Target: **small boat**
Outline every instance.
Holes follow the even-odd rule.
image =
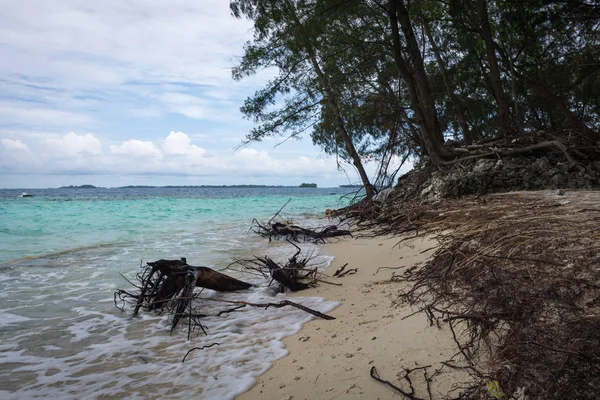
[[[34,197],[34,195],[29,193],[24,192],[18,197]]]

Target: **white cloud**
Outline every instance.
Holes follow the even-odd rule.
[[[118,146],[115,145],[111,145],[110,148],[111,153],[121,155],[128,155],[136,157],[161,156],[160,152],[154,143],[149,141],[142,141],[134,139],[131,139]]]
[[[72,132],[58,139],[54,138],[46,139],[47,146],[54,152],[58,153],[59,156],[76,156],[80,155],[93,156],[97,156],[102,154],[102,147],[98,138],[91,134],[79,135]]]
[[[165,140],[163,145],[164,150],[167,155],[187,155],[195,157],[202,157],[206,151],[202,148],[198,146],[191,144],[191,140],[187,134],[182,132],[177,132],[171,131]]]
[[[62,126],[79,125],[87,124],[91,121],[88,116],[74,112],[42,107],[33,104],[21,102],[15,102],[11,103],[4,101],[0,103],[0,116],[3,122],[12,122],[31,125],[49,124]]]
[[[118,144],[104,143],[111,151],[103,153],[101,140],[92,134],[82,134],[70,133],[58,138],[28,138],[28,144],[21,141],[6,138],[2,139],[2,152],[6,153],[8,149],[30,149],[31,155],[28,160],[14,156],[9,163],[0,161],[0,186],[2,186],[3,174],[12,173],[30,174],[39,176],[60,174],[65,175],[78,174],[118,176],[111,184],[119,186],[118,179],[133,179],[125,177],[153,175],[172,178],[164,184],[175,184],[184,177],[216,180],[220,183],[238,183],[257,182],[270,183],[283,182],[289,184],[295,184],[294,180],[307,180],[316,181],[323,179],[341,181],[342,174],[337,171],[334,159],[309,157],[297,154],[283,153],[270,154],[266,151],[249,148],[242,149],[234,153],[230,151],[208,150],[193,143],[189,135],[180,131],[171,131],[163,141],[145,141],[137,139],[130,139]],[[139,162],[139,157],[145,157],[144,162]],[[163,142],[161,147],[156,142]]]
[[[189,118],[203,120],[224,121],[231,117],[230,109],[235,109],[238,105],[225,100],[211,97],[203,98],[183,93],[169,92],[159,96],[159,98],[169,112],[181,114]]]
[[[210,116],[207,104],[205,100],[190,95],[179,93],[167,93],[159,97],[164,104],[169,112],[178,113],[194,119],[205,119]]]
[[[1,142],[3,146],[7,151],[24,152],[28,154],[32,153],[31,152],[27,145],[26,145],[20,140],[2,139]]]
[[[30,163],[6,163],[6,146],[1,145],[0,187],[3,181],[2,173],[8,170],[44,175],[85,173],[123,176],[158,174],[173,176],[212,177],[225,183],[240,183],[260,177],[266,184],[278,179],[331,176],[340,181],[344,180],[331,159],[321,159],[308,143],[295,142],[285,154],[283,145],[271,153],[272,143],[257,144],[255,149],[232,150],[252,127],[238,113],[244,98],[252,93],[274,73],[268,70],[240,82],[231,81],[230,68],[236,63],[235,56],[241,55],[243,43],[252,37],[251,22],[231,18],[226,0],[205,0],[193,2],[188,0],[108,0],[101,2],[83,2],[79,0],[22,0],[14,2],[0,0],[0,60],[11,60],[0,64],[0,93],[0,137],[20,142],[31,151]],[[164,140],[160,140],[170,129],[175,129]],[[136,157],[147,157],[142,164]]]
[[[66,85],[96,87],[133,81],[187,82],[208,85],[216,85],[230,78],[228,69],[232,64],[232,55],[240,52],[244,40],[249,38],[251,24],[244,20],[237,20],[229,15],[228,1],[206,0],[195,2],[177,0],[166,2],[159,0],[134,0],[130,1],[108,0],[101,2],[83,2],[76,0],[23,0],[18,2],[5,2],[0,20],[0,34],[5,46],[4,53],[10,57],[12,63],[4,63],[1,70],[5,73],[45,76],[51,75]],[[41,59],[46,60],[43,64],[35,63]]]

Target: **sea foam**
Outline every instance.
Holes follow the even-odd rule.
[[[234,293],[219,293],[205,289],[195,305],[202,314],[216,315],[201,319],[207,330],[206,336],[197,328],[188,341],[186,320],[171,335],[168,316],[143,311],[133,319],[130,305],[122,312],[112,303],[115,288],[131,288],[123,277],[133,281],[144,261],[185,256],[190,264],[220,269],[227,267],[233,260],[267,255],[275,260],[284,261],[296,252],[296,248],[284,241],[267,242],[247,231],[253,217],[268,217],[288,199],[288,195],[238,198],[215,198],[119,197],[107,192],[105,197],[96,198],[86,193],[70,202],[56,202],[39,195],[30,202],[19,202],[12,198],[0,201],[13,217],[0,220],[0,296],[2,303],[0,318],[0,398],[5,399],[107,399],[149,399],[180,398],[231,399],[250,388],[275,360],[287,354],[281,339],[299,331],[303,324],[315,317],[291,307],[265,309],[248,307],[220,316],[215,316],[232,305],[210,299],[267,303],[289,299],[324,313],[330,312],[338,304],[318,298],[307,298],[277,293],[261,278],[229,267],[225,273],[256,284],[252,289]],[[302,214],[335,207],[338,197],[318,196],[297,198],[288,205],[294,220],[306,226],[324,223],[304,218]],[[312,266],[324,268],[332,261],[310,245],[302,245],[303,254],[313,252]],[[213,347],[193,351],[182,361],[189,349],[219,343]]]
[[[131,318],[131,306],[120,312],[112,304],[112,292],[117,285],[114,277],[109,279],[110,269],[95,269],[93,280],[86,280],[94,268],[85,266],[84,271],[73,270],[74,277],[61,271],[50,271],[39,279],[48,286],[38,296],[44,296],[46,303],[34,303],[33,296],[29,306],[21,304],[20,315],[3,310],[1,315],[3,346],[0,350],[0,378],[6,383],[0,395],[3,399],[59,398],[63,399],[100,398],[117,398],[138,399],[171,398],[231,399],[252,387],[256,378],[267,370],[273,362],[287,354],[281,340],[299,331],[303,324],[315,317],[291,307],[265,309],[248,307],[217,317],[218,312],[233,306],[210,299],[260,303],[277,303],[284,299],[291,300],[324,313],[331,311],[337,304],[320,298],[296,297],[282,293],[276,294],[273,288],[265,287],[265,280],[230,268],[225,273],[256,283],[252,289],[233,293],[220,293],[205,289],[195,305],[203,314],[216,315],[201,319],[207,330],[206,336],[197,328],[188,342],[186,323],[181,324],[173,334],[169,334],[169,317],[151,312],[142,312],[139,317]],[[296,250],[284,241],[268,245],[268,255],[274,259],[283,261]],[[5,289],[11,291],[13,296],[32,291],[28,286],[33,278],[32,271],[17,274],[20,281]],[[312,266],[323,268],[329,265],[331,258],[319,254],[314,247],[303,245],[305,251],[314,251]],[[214,344],[219,345],[190,352],[183,364],[182,359],[190,349]],[[130,280],[137,270],[133,269],[124,273]],[[35,304],[47,313],[31,310]],[[122,279],[120,287],[128,284]],[[13,327],[9,336],[8,327]]]

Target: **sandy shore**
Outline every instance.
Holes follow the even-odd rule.
[[[347,268],[359,268],[356,274],[330,280],[344,285],[338,286],[323,284],[316,288],[305,291],[302,295],[323,297],[342,304],[329,314],[336,317],[334,321],[314,320],[306,324],[299,334],[287,338],[283,341],[290,354],[274,363],[273,367],[257,380],[257,385],[237,399],[286,399],[291,400],[312,399],[391,399],[400,397],[391,388],[372,379],[369,374],[371,367],[375,365],[381,377],[408,391],[409,386],[403,378],[403,368],[433,365],[428,370],[430,375],[456,352],[449,330],[430,327],[422,312],[404,320],[402,318],[414,312],[409,306],[397,303],[397,294],[402,284],[387,282],[393,273],[400,274],[406,269],[427,259],[435,242],[425,239],[417,239],[397,245],[399,238],[376,238],[372,239],[349,239],[326,246],[325,251],[337,257],[327,272],[330,276],[343,264],[348,263]],[[452,386],[466,380],[464,373],[446,368],[431,383],[433,399],[448,394]],[[415,371],[411,375],[416,397],[427,398],[427,391],[422,371]]]

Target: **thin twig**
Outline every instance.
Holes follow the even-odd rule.
[[[210,345],[199,347],[195,347],[189,350],[185,355],[182,360],[182,362],[183,364],[189,354],[193,351],[197,350],[201,350],[215,346],[219,346],[221,344],[217,343],[213,343]]]

